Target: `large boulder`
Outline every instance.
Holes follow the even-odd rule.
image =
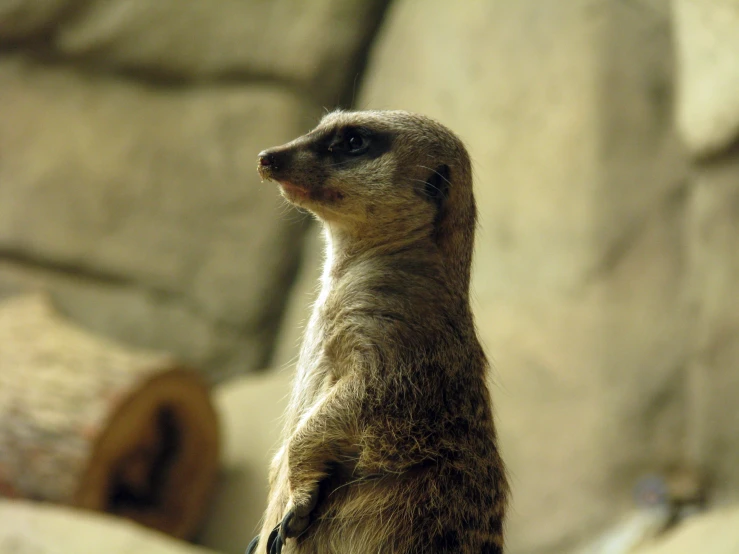
[[[739,501],[739,442],[736,437],[739,426],[739,410],[736,405],[739,394],[739,152],[733,151],[710,163],[696,167],[687,220],[689,283],[689,298],[694,332],[691,337],[691,355],[686,366],[690,389],[688,450],[693,459],[704,467],[714,482],[714,495]]]
[[[205,86],[165,90],[105,76],[93,76],[62,68],[54,69],[7,56],[0,61],[0,151],[0,253],[6,265],[13,265],[21,280],[36,276],[53,294],[60,309],[79,323],[132,344],[169,350],[217,379],[264,365],[282,309],[284,291],[292,280],[301,243],[302,223],[280,216],[282,201],[272,185],[261,184],[255,170],[256,152],[305,131],[313,107],[286,89],[274,86]]]
[[[124,70],[159,80],[224,79],[234,82],[253,80],[283,82],[324,102],[335,104],[344,92],[352,88],[357,68],[380,20],[388,0],[280,0],[268,1],[220,0],[216,3],[200,0],[49,0],[31,2],[14,0],[0,5],[0,42],[32,42],[35,51],[96,65],[106,70]]]
[[[739,394],[739,188],[739,90],[739,0],[714,0],[702,2],[674,0],[673,17],[677,49],[678,119],[681,134],[693,157],[692,185],[686,222],[688,283],[688,298],[691,308],[691,354],[686,366],[690,387],[690,423],[686,446],[690,456],[712,476],[715,496],[739,501],[739,468],[735,462],[739,454],[739,443],[736,431],[739,426],[739,411],[735,405]]]
[[[739,138],[739,64],[736,59],[739,48],[739,0],[673,0],[673,15],[677,56],[680,70],[677,75],[680,94],[677,109],[677,120],[685,142],[695,154],[701,157],[719,153]]]

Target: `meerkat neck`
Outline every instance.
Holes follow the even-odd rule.
[[[393,257],[411,257],[415,251],[431,264],[441,262],[440,256],[428,233],[421,229],[414,232],[407,232],[403,234],[393,235],[383,234],[382,232],[352,233],[324,224],[324,236],[326,251],[324,272],[330,272],[337,277],[358,263],[365,264],[375,260],[379,263]]]
[[[365,237],[355,237],[324,225],[325,252],[324,265],[321,280],[321,292],[318,299],[318,309],[332,295],[348,293],[353,295],[363,288],[371,288],[376,299],[377,290],[384,290],[391,294],[403,293],[412,296],[434,296],[438,301],[433,303],[441,308],[468,311],[469,307],[469,298],[467,290],[461,290],[450,278],[450,271],[455,269],[447,267],[441,251],[427,233],[410,234],[396,240],[369,240]],[[345,281],[351,285],[340,285]]]
[[[330,224],[324,223],[324,236],[327,248],[331,249],[334,255],[334,259],[343,259],[361,256],[366,254],[379,255],[401,250],[407,250],[414,247],[427,248],[433,244],[429,229],[422,227],[414,229],[393,230],[386,225],[380,226],[367,225],[360,228],[349,230]]]

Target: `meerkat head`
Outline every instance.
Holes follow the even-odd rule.
[[[258,155],[258,171],[262,178],[277,181],[286,200],[312,212],[332,228],[362,240],[391,241],[410,236],[427,236],[463,265],[469,266],[475,222],[475,212],[469,156],[461,140],[444,126],[424,116],[401,111],[336,111],[325,116],[314,130],[284,145],[265,150]]]

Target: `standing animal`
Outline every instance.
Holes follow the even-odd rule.
[[[271,491],[261,534],[253,540],[247,552],[317,554],[443,554],[502,554],[504,545],[504,521],[509,490],[504,464],[499,451],[486,375],[490,367],[477,337],[469,299],[470,273],[476,222],[470,159],[460,139],[444,126],[424,116],[401,111],[337,111],[326,115],[314,130],[282,146],[262,151],[257,158],[261,178],[277,181],[286,200],[311,212],[322,222],[326,246],[321,288],[305,333],[284,431],[284,442],[274,458],[270,474]]]

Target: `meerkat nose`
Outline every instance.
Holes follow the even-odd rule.
[[[269,151],[265,150],[258,154],[258,163],[260,167],[269,167],[274,165],[274,156]]]

